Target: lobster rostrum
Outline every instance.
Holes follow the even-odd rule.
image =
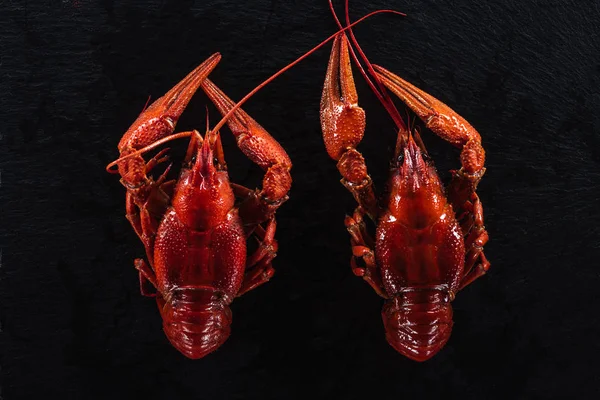
[[[464,119],[445,104],[382,67],[370,64],[350,29],[349,38],[343,31],[335,38],[326,75],[320,108],[323,137],[327,152],[336,162],[342,178],[341,182],[354,196],[358,205],[352,216],[345,217],[345,224],[351,237],[352,252],[351,265],[354,274],[364,279],[385,300],[382,317],[388,343],[400,353],[413,360],[424,361],[432,357],[442,349],[449,339],[453,324],[451,303],[457,292],[487,272],[490,265],[482,250],[489,238],[483,223],[483,209],[475,190],[484,173],[485,154],[479,133]],[[358,104],[358,97],[352,76],[351,54],[369,84],[395,121],[398,129],[397,140],[385,196],[377,197],[364,158],[356,148],[363,138],[365,127],[365,112]],[[461,169],[453,172],[451,181],[445,190],[417,130],[410,131],[388,96],[386,89],[398,96],[424,123],[429,130],[461,149]],[[364,219],[365,215],[376,224],[374,239],[368,232]],[[365,72],[353,48],[358,51],[369,72]],[[349,25],[348,5],[346,0],[346,20]],[[341,25],[329,2],[337,23]]]
[[[239,107],[274,79],[335,38],[335,34],[271,76],[235,104],[208,77],[221,59],[219,52],[212,55],[163,96],[145,109],[124,135],[118,145],[120,157],[107,166],[109,173],[116,164],[126,193],[126,215],[145,248],[147,259],[135,259],[134,266],[139,271],[140,287],[143,295],[155,297],[163,320],[163,328],[170,342],[186,357],[198,359],[218,349],[229,337],[232,317],[229,305],[234,299],[268,281],[274,274],[272,263],[277,251],[275,211],[287,200],[292,181],[290,174],[292,164],[286,152],[270,134]],[[252,190],[229,181],[219,130],[226,122],[239,148],[247,157],[265,171],[261,189]],[[174,134],[176,123],[194,94],[201,87],[224,118],[203,136],[196,130]],[[164,149],[147,161],[141,155],[175,139],[189,137],[190,141],[182,167],[176,180],[166,180],[171,163],[156,181],[150,174],[156,166],[169,160],[168,149]],[[247,241],[252,236],[258,241],[258,248],[248,256]],[[377,10],[354,22],[350,27],[378,13],[399,13],[392,10]]]
[[[148,260],[136,259],[134,264],[139,273],[142,294],[156,297],[166,335],[175,348],[189,358],[201,358],[219,348],[229,337],[232,318],[229,306],[233,299],[269,280],[274,272],[271,263],[277,252],[275,211],[285,201],[292,182],[289,172],[292,165],[286,152],[273,137],[240,108],[233,112],[227,123],[243,153],[266,171],[262,189],[252,190],[229,181],[219,131],[208,130],[204,137],[196,131],[173,135],[176,123],[196,90],[201,86],[223,115],[232,110],[235,104],[207,77],[221,57],[218,53],[209,58],[173,88],[144,111],[122,138],[119,147],[121,158],[116,161],[126,193],[127,217],[145,247]],[[169,160],[165,148],[146,163],[141,153],[165,139],[190,136],[190,141],[178,180],[165,181],[171,165],[155,182],[149,174],[156,165]],[[246,241],[251,235],[259,241],[258,249],[248,257]]]

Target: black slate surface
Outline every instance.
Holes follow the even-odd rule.
[[[124,187],[103,168],[117,156],[116,143],[150,97],[157,98],[213,52],[220,51],[224,58],[211,77],[235,100],[336,30],[326,1],[103,1],[73,0],[32,2],[6,0],[0,4],[0,189],[2,242],[0,276],[0,397],[7,400],[40,398],[107,399],[231,399],[338,398],[342,399],[451,398],[599,398],[599,297],[600,99],[600,10],[596,1],[513,0],[500,2],[426,0],[351,2],[354,19],[378,8],[396,8],[409,17],[378,16],[356,28],[356,35],[370,58],[448,103],[480,130],[487,153],[487,173],[479,188],[490,238],[485,252],[493,266],[489,274],[459,294],[454,302],[455,326],[449,345],[433,359],[420,365],[401,357],[385,341],[380,315],[381,301],[366,284],[351,274],[349,239],[343,225],[344,215],[353,211],[354,200],[339,183],[339,174],[322,147],[318,110],[329,45],[259,92],[244,108],[284,145],[294,163],[291,199],[278,211],[279,254],[275,261],[276,275],[269,283],[234,302],[233,335],[219,351],[202,360],[187,360],[167,343],[154,300],[141,297],[132,259],[143,256],[143,248],[124,217]],[[361,147],[378,188],[384,184],[395,137],[392,123],[359,77],[360,102],[367,112],[367,135]],[[242,156],[226,133],[226,155],[233,180],[254,187],[262,173]],[[427,132],[422,135],[444,179],[458,164],[458,151]],[[177,129],[205,128],[205,96],[199,92],[180,121]],[[217,121],[216,110],[210,109],[211,122]]]

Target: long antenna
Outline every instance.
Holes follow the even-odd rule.
[[[235,105],[217,124],[212,130],[217,130],[221,128],[235,111],[241,107],[247,100],[266,85],[310,55],[336,37],[340,33],[350,29],[353,26],[376,14],[385,13],[391,13],[405,16],[398,11],[385,9],[383,10],[378,10],[370,13],[344,28],[341,29],[337,32],[291,63],[289,64],[267,79],[250,92]]]
[[[211,131],[218,131],[237,110],[257,92],[279,76],[322,47],[341,33],[347,30],[361,22],[375,15],[385,13],[390,13],[404,16],[404,14],[395,10],[383,9],[374,11],[366,15],[349,25],[341,29],[301,56],[291,63],[284,67],[261,83],[233,106],[214,127]],[[119,158],[107,165],[106,170],[112,172],[111,168],[124,160],[146,152],[172,140],[190,136],[194,131],[189,131],[170,135],[163,138],[143,148]]]
[[[398,125],[398,121],[401,121],[397,128],[401,129],[404,128],[404,132],[408,129],[395,105],[390,97],[386,88],[378,77],[372,65],[363,51],[356,38],[351,28],[354,24],[350,24],[349,9],[349,0],[345,0],[345,12],[346,22],[350,37],[353,43],[367,66],[367,69],[379,87],[381,95],[382,95],[389,107],[388,111],[392,110],[390,115]]]
[[[362,75],[373,92],[388,112],[390,116],[394,121],[398,129],[402,129],[406,125],[392,100],[390,98],[387,92],[376,75],[374,77],[380,89],[378,89],[364,69],[353,48],[353,44],[357,46],[359,50],[360,48],[350,28],[349,31],[352,35],[352,42],[349,46],[350,52]],[[337,15],[333,6],[332,0],[329,0],[330,9],[337,24],[340,29],[344,29]],[[371,65],[367,60],[367,66],[372,69]],[[360,49],[362,58],[366,58]],[[407,15],[402,13],[403,17]]]

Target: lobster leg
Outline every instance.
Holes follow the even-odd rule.
[[[160,217],[164,214],[169,204],[175,183],[174,179],[165,183],[166,178],[171,166],[169,166],[155,183],[155,187],[150,193],[145,203],[141,207],[136,204],[134,196],[128,191],[126,195],[126,218],[127,218],[145,247],[149,260],[152,260],[152,251],[154,243],[154,239],[159,222]],[[151,167],[155,159],[153,159],[147,164]],[[160,152],[157,156],[159,158]]]
[[[241,109],[237,109],[227,122],[229,127],[236,139],[237,144],[241,151],[252,161],[261,167],[265,172],[262,184],[262,189],[258,189],[249,194],[239,207],[240,215],[246,225],[257,225],[273,217],[274,213],[288,198],[287,194],[291,187],[292,178],[289,172],[292,166],[291,160],[283,148],[270,134],[245,112]],[[222,115],[227,114],[236,104],[229,98],[210,80],[206,79],[201,85],[203,89]]]
[[[268,221],[267,230],[263,229],[260,225],[256,227],[255,233],[259,240],[259,247],[251,257],[247,261],[245,277],[240,290],[237,295],[238,297],[268,281],[273,276],[275,271],[272,266],[272,261],[276,256],[278,245],[274,238],[276,229],[276,223],[274,217]]]
[[[248,188],[242,185],[231,183],[230,184],[236,198],[242,199],[240,204],[247,206],[253,201],[247,202],[248,199],[256,199],[256,191]],[[256,223],[246,223],[243,219],[244,223],[244,229],[246,238],[250,237],[252,234],[260,225]]]
[[[474,189],[484,173],[485,152],[481,144],[481,138],[479,134],[467,121],[445,104],[389,71],[377,65],[373,65],[378,77],[386,87],[395,94],[424,121],[427,127],[437,135],[456,146],[461,147],[461,173],[470,179]]]
[[[380,296],[387,299],[388,297],[385,293],[385,291],[379,269],[377,267],[373,250],[374,242],[367,232],[365,224],[362,218],[364,214],[364,210],[360,206],[354,211],[353,217],[347,216],[345,220],[346,227],[351,236],[352,251],[353,255],[351,261],[351,265],[353,272],[356,276],[362,277],[375,291]],[[362,259],[366,267],[359,267],[356,262],[357,257]]]
[[[470,227],[463,226],[464,233],[468,235],[465,240],[466,253],[465,260],[465,267],[461,284],[459,290],[461,290],[472,282],[486,273],[490,269],[490,264],[482,249],[489,239],[483,223],[483,209],[480,201],[476,193],[472,193],[471,200],[463,206],[467,209],[468,215],[471,219]]]
[[[139,272],[140,290],[142,295],[149,297],[155,297],[157,293],[157,288],[156,277],[154,272],[143,259],[137,259],[133,262],[135,267]]]
[[[157,181],[153,183],[153,188],[149,193],[145,203],[152,207],[153,219],[158,223],[157,219],[164,214],[169,203],[171,196],[164,191],[171,186],[172,181],[163,186],[166,176],[172,166],[170,165]],[[149,207],[145,205],[139,206],[136,202],[135,194],[127,190],[126,199],[126,208],[127,212],[126,216],[138,236],[144,243],[144,230],[141,215],[150,213]],[[163,156],[169,149],[163,149],[146,164],[145,171],[147,175],[155,166],[161,163],[168,161],[168,156]]]
[[[371,178],[367,172],[367,168],[363,156],[355,149],[363,137],[366,124],[365,113],[363,109],[357,105],[358,97],[353,78],[346,35],[340,34],[335,38],[329,62],[320,106],[321,124],[326,149],[331,158],[338,161],[337,167],[342,177],[341,182],[353,195],[360,206],[364,209],[371,219],[376,220],[379,212]]]

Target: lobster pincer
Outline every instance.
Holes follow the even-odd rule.
[[[481,144],[481,136],[465,119],[441,101],[437,99],[384,68],[377,65],[373,65],[378,77],[384,85],[403,101],[426,125],[431,131],[450,143],[461,148],[461,162],[464,172],[470,175],[475,179],[480,179],[484,172],[485,152]]]
[[[349,54],[347,37],[343,34],[339,34],[334,41],[326,75],[320,106],[320,115],[323,137],[327,152],[332,159],[338,161],[337,167],[342,177],[341,182],[354,196],[359,205],[374,219],[378,215],[377,203],[373,189],[372,181],[367,172],[367,168],[363,156],[355,149],[363,138],[366,125],[365,111],[358,104],[358,97],[353,78]]]
[[[232,185],[237,196],[243,199],[240,205],[240,214],[249,233],[255,226],[271,218],[282,203],[287,200],[292,181],[290,171],[292,164],[289,157],[281,145],[260,125],[243,110],[238,107],[227,121],[227,125],[233,134],[240,149],[247,157],[266,172],[262,183],[262,189],[252,190],[236,184]],[[210,80],[206,79],[202,82],[201,86],[207,95],[215,105],[221,114],[225,116],[236,104]]]
[[[173,133],[178,119],[204,79],[208,76],[220,61],[221,57],[220,53],[215,53],[191,72],[182,80],[164,95],[155,101],[140,114],[121,139],[118,146],[121,157],[128,155]],[[122,177],[122,184],[129,189],[138,189],[148,183],[146,173],[146,164],[140,154],[129,158],[118,163],[119,172]]]

